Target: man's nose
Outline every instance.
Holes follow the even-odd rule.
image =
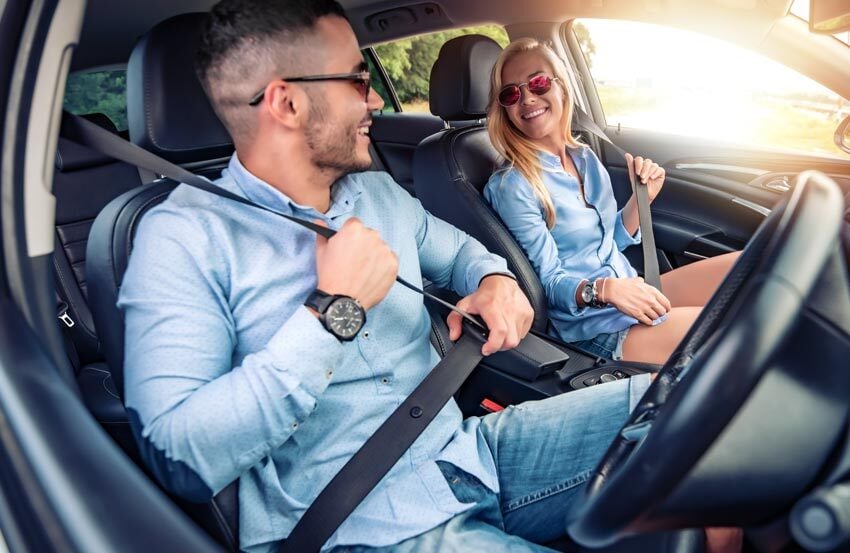
[[[382,109],[385,103],[383,99],[377,91],[372,87],[370,88],[367,105],[369,111],[378,111]]]

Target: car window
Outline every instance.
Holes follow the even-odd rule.
[[[770,59],[750,51],[700,34],[643,23],[602,20],[583,20],[576,34],[589,66],[608,124],[720,140],[740,144],[783,148],[844,158],[850,157],[835,146],[832,135],[841,119],[850,114],[850,102],[810,79]]]
[[[399,111],[399,107],[393,99],[389,89],[389,85],[386,80],[386,75],[382,72],[381,68],[376,59],[376,55],[373,49],[369,48],[362,51],[362,53],[367,62],[371,78],[371,86],[382,98],[384,102],[383,112],[392,111]]]
[[[126,69],[122,68],[76,72],[69,75],[66,86],[64,102],[64,109],[76,115],[85,115],[93,113],[101,113],[107,116],[115,125],[118,131],[126,131],[128,127],[126,112]]]
[[[401,111],[418,112],[429,112],[428,92],[431,69],[443,44],[449,40],[458,36],[473,34],[481,34],[491,37],[503,47],[509,43],[507,34],[502,27],[494,25],[483,25],[427,34],[375,46],[376,53],[401,104]]]

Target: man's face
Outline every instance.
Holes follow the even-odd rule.
[[[364,98],[363,87],[354,81],[326,81],[307,84],[304,88],[310,96],[309,118],[305,132],[307,143],[312,155],[312,161],[317,167],[338,172],[341,176],[348,173],[367,170],[371,165],[368,130],[371,124],[371,111],[380,110],[384,102],[374,90],[369,90],[368,101]],[[342,18],[335,16],[327,16],[319,19],[316,25],[325,63],[322,74],[336,74],[356,72],[366,68],[351,26]]]

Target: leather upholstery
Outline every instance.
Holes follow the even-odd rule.
[[[432,68],[429,86],[430,112],[446,121],[462,121],[485,118],[487,110],[491,70],[502,48],[493,40],[481,35],[466,35],[447,41],[442,47],[437,59]]]
[[[229,134],[214,112],[195,74],[193,61],[196,44],[202,31],[205,14],[192,13],[177,16],[161,22],[142,37],[133,49],[127,68],[127,108],[130,137],[134,143],[172,162],[182,163],[228,157],[234,150]]]
[[[54,271],[58,297],[67,307],[67,313],[74,322],[74,326],[66,330],[71,339],[77,364],[78,372],[83,371],[88,364],[102,362],[103,357],[99,349],[99,343],[92,317],[86,302],[87,286],[85,267],[86,244],[91,226],[98,212],[113,198],[128,190],[141,184],[138,172],[134,167],[114,160],[95,151],[62,138],[60,129],[60,139],[57,147],[53,189],[56,200],[56,246],[54,254]],[[84,117],[117,134],[117,129],[107,117],[101,114],[91,114]]]
[[[534,329],[545,333],[548,325],[547,301],[538,277],[523,251],[497,215],[483,199],[481,191],[492,173],[500,163],[500,158],[490,141],[486,129],[479,124],[441,131],[423,140],[414,154],[414,184],[416,196],[427,210],[478,239],[488,250],[505,258],[535,311]],[[482,87],[489,88],[489,73],[501,50],[495,42],[481,35],[468,35],[450,40],[443,47],[431,75],[432,111],[444,118],[469,120],[480,118],[486,110],[486,94]],[[465,91],[461,96],[457,94],[458,89]]]

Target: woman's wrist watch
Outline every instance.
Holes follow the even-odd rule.
[[[585,305],[594,308],[599,308],[604,307],[605,304],[600,301],[599,296],[599,292],[597,284],[599,280],[594,280],[592,281],[588,280],[583,283],[581,294],[581,298]]]

